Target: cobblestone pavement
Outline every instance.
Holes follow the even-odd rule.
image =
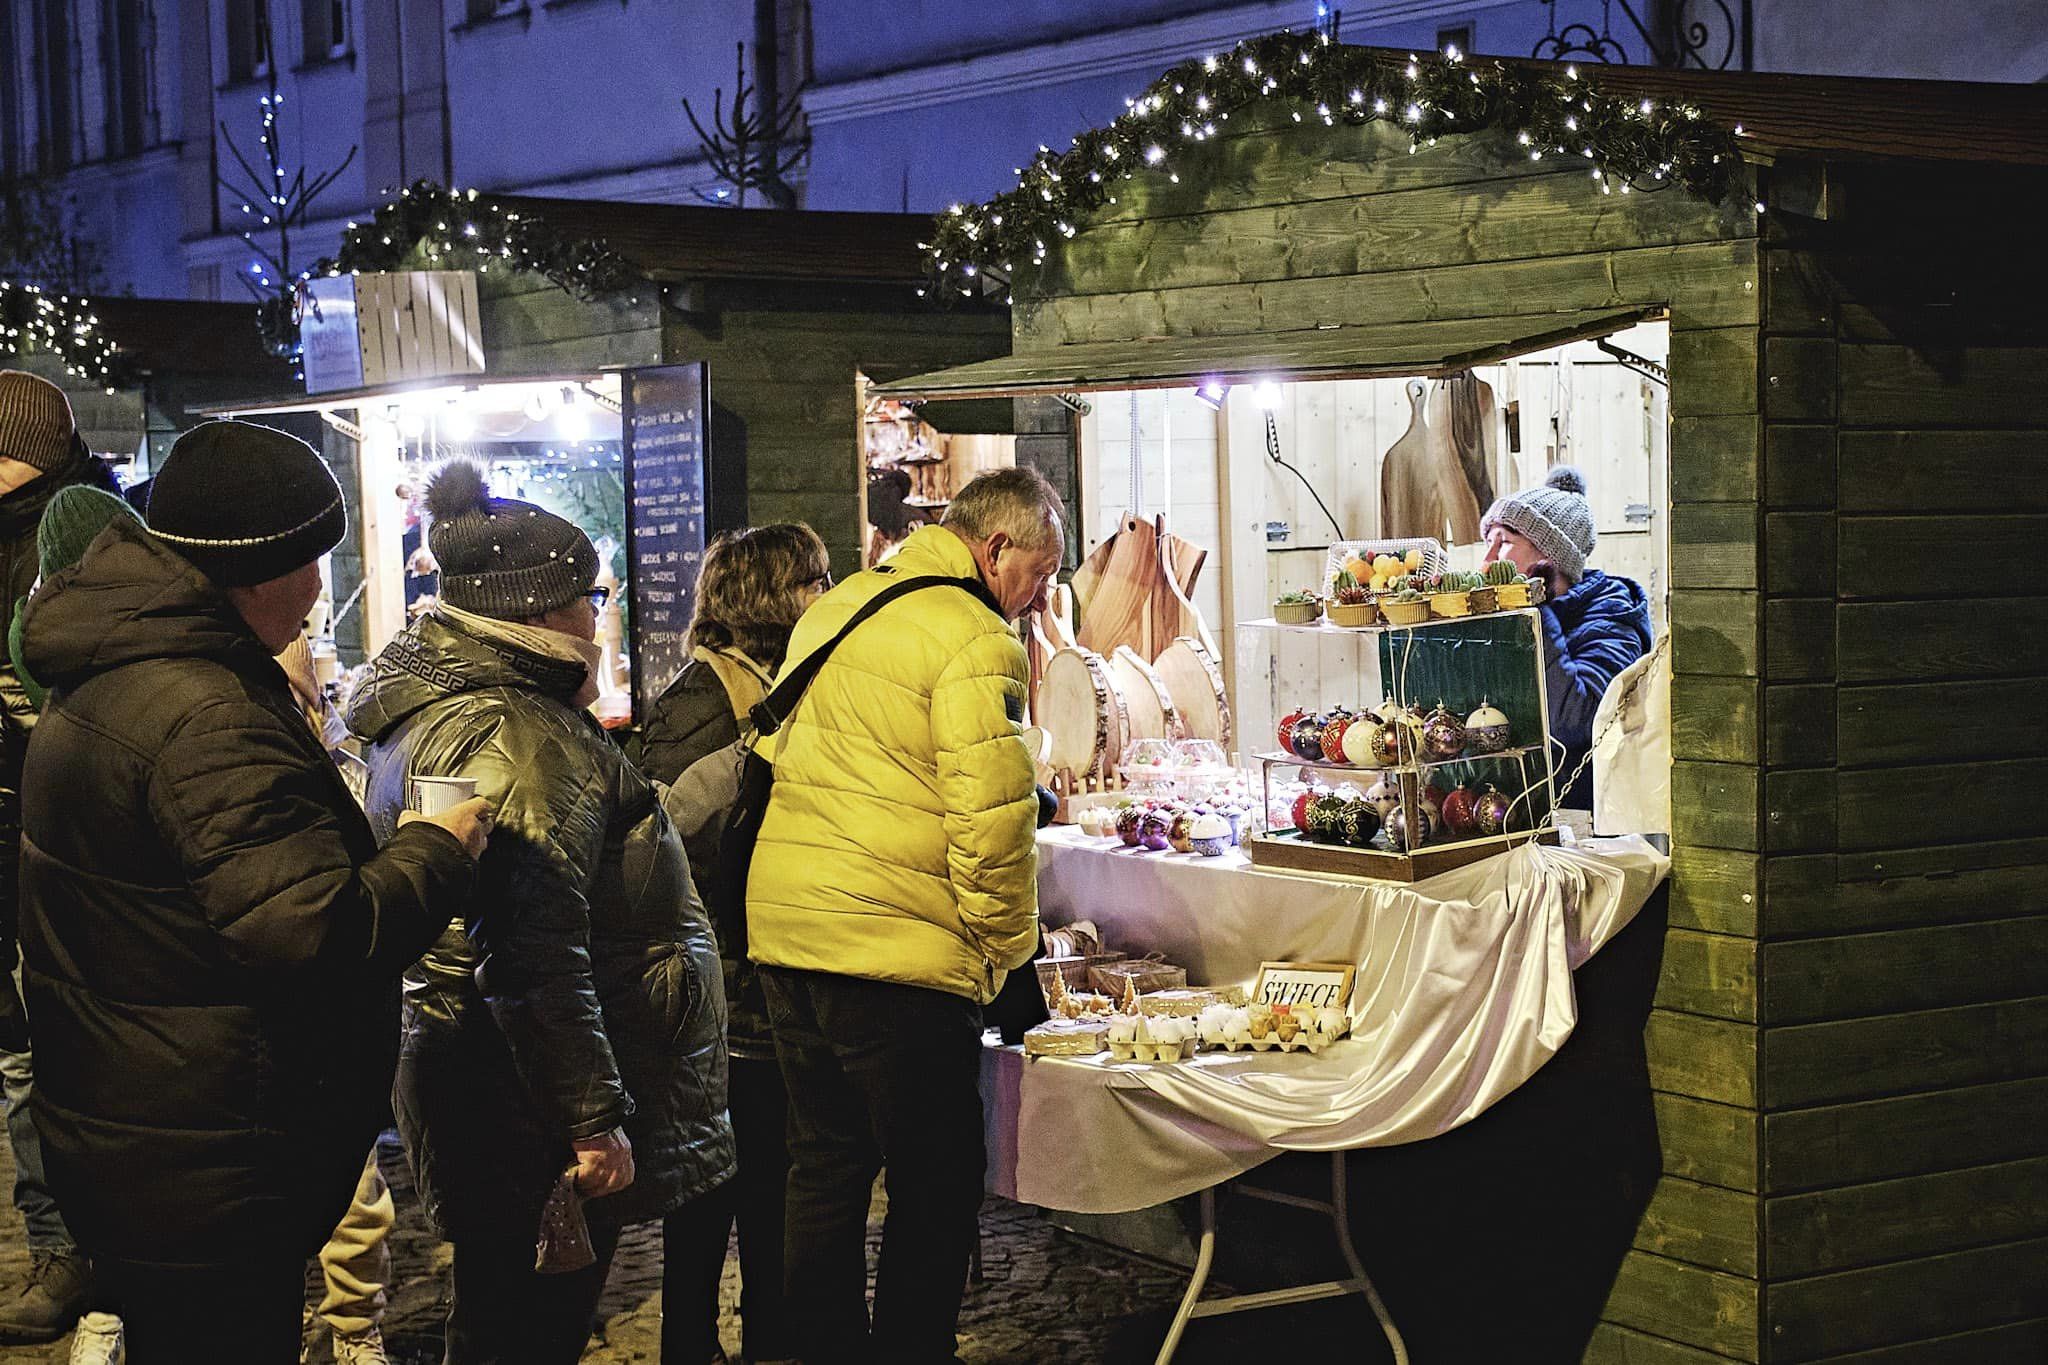
[[[973,1365],[1131,1365],[1153,1359],[1174,1305],[1185,1285],[1185,1272],[1154,1264],[1052,1226],[1039,1211],[991,1196],[982,1208],[982,1277],[968,1293],[962,1316],[960,1356]],[[401,1152],[389,1146],[380,1154],[399,1208],[392,1244],[395,1282],[383,1326],[394,1360],[410,1365],[438,1362],[450,1249],[426,1228]],[[1290,1347],[1378,1342],[1377,1327],[1356,1299],[1270,1310],[1192,1325],[1176,1362],[1201,1365],[1270,1353],[1278,1340]],[[658,1361],[660,1248],[657,1225],[629,1231],[616,1260],[584,1365]],[[0,1292],[12,1292],[29,1263],[20,1220],[10,1206],[0,1203]],[[723,1343],[738,1361],[737,1255],[728,1258],[721,1317]],[[53,1346],[0,1347],[0,1365],[67,1359],[68,1339]],[[12,1188],[12,1155],[0,1141],[0,1191]],[[316,1348],[312,1360],[327,1360],[327,1351]],[[880,1227],[870,1224],[871,1249]]]

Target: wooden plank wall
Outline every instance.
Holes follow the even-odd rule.
[[[1005,354],[1009,345],[1008,316],[1003,312],[939,311],[902,289],[891,304],[864,292],[848,299],[822,289],[796,296],[762,287],[733,286],[712,297],[715,312],[665,311],[663,360],[707,362],[714,436],[745,442],[749,522],[804,521],[818,531],[830,550],[835,574],[850,574],[860,567],[860,495],[864,476],[857,374],[878,382]]]
[[[1646,1036],[1665,1170],[1587,1357],[1598,1361],[1758,1361],[1761,1349],[1761,1146],[1757,937],[1765,850],[1764,679],[1781,673],[1767,651],[1764,468],[1761,434],[1758,245],[1747,193],[1718,209],[1676,193],[1604,197],[1581,166],[1536,167],[1504,138],[1452,138],[1410,154],[1406,136],[1374,124],[1365,129],[1304,127],[1248,132],[1186,151],[1179,185],[1148,177],[1120,186],[1118,199],[1049,263],[1043,280],[1018,282],[1017,349],[1042,350],[1073,342],[1273,332],[1333,325],[1512,315],[1646,303],[1671,305],[1671,568],[1673,585],[1676,863],[1660,990]]]
[[[2048,820],[2039,796],[2048,762],[2039,696],[2048,679],[2048,592],[2040,575],[2048,527],[2048,296],[2037,246],[2048,177],[1969,168],[1942,174],[1831,170],[1828,222],[1773,217],[1764,245],[1763,654],[1764,823],[1755,886],[1762,905],[1759,961],[1763,1336],[1768,1361],[2037,1361],[2048,1357]]]

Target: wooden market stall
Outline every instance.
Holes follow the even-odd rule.
[[[1631,1064],[1654,1112],[1654,1189],[1609,1191],[1629,1218],[1613,1257],[1571,1260],[1536,1238],[1513,1244],[1558,1315],[1587,1312],[1586,1359],[1671,1362],[1917,1359],[2039,1360],[2048,1329],[2048,745],[2035,696],[2048,671],[2048,605],[2038,569],[2048,522],[2048,277],[2039,237],[2048,205],[2048,89],[1416,60],[1284,34],[1169,72],[1114,125],[1031,163],[1020,191],[949,221],[935,254],[955,283],[963,262],[1007,277],[1016,297],[1014,355],[900,383],[897,397],[1016,397],[1023,427],[1053,417],[1018,453],[1074,488],[1074,451],[1050,395],[1259,380],[1434,374],[1655,318],[1669,323],[1668,606],[1673,648],[1672,889],[1637,965],[1656,994],[1601,1058],[1569,1045],[1553,1069],[1610,1081],[1568,1093],[1612,1104]],[[1366,1216],[1359,1244],[1422,1360],[1498,1315],[1491,1212],[1447,1182],[1480,1186],[1490,1115],[1431,1144],[1452,1155],[1386,1164],[1424,1189],[1377,1188],[1387,1245]],[[1562,1122],[1558,1109],[1509,1097],[1511,1138]],[[1225,522],[1223,550],[1265,518],[1243,507]],[[1542,1164],[1522,1161],[1520,1184],[1556,1183]]]
[[[437,334],[379,382],[232,410],[248,414],[309,408],[342,413],[325,450],[362,502],[363,553],[337,556],[335,601],[370,580],[374,605],[336,630],[344,664],[375,650],[404,620],[418,533],[418,472],[453,453],[511,460],[507,487],[537,496],[570,488],[612,541],[626,598],[636,710],[666,685],[703,541],[727,526],[804,520],[823,536],[839,574],[861,566],[866,451],[861,437],[866,383],[1008,350],[1007,308],[984,302],[938,312],[927,298],[920,248],[933,222],[911,214],[815,213],[481,195],[420,184],[350,230],[338,255],[318,268],[313,294],[352,282],[361,301],[411,279],[413,316],[434,318]],[[411,426],[363,446],[363,427],[387,410]],[[635,465],[666,449],[663,473],[634,482]],[[445,403],[476,407],[456,433],[441,418]],[[561,419],[582,412],[573,431]]]

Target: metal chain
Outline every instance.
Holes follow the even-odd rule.
[[[1654,669],[1647,666],[1639,671],[1612,710],[1608,722],[1590,741],[1586,753],[1567,778],[1556,789],[1556,798],[1561,800],[1564,792],[1570,790],[1589,766],[1596,751],[1619,723],[1639,687]],[[1651,651],[1644,657],[1653,660],[1667,648],[1671,633],[1667,631],[1658,637]]]

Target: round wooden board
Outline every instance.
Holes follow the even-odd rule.
[[[1194,637],[1180,636],[1169,643],[1154,662],[1153,668],[1165,685],[1189,738],[1215,740],[1228,752],[1232,739],[1231,715],[1221,669],[1204,645]]]
[[[1109,660],[1110,674],[1122,692],[1130,719],[1130,738],[1183,738],[1185,733],[1171,695],[1157,672],[1129,646],[1119,646]]]
[[[1079,776],[1109,776],[1129,736],[1130,724],[1123,697],[1109,665],[1091,650],[1072,648],[1056,650],[1046,662],[1037,695],[1036,718],[1050,736],[1048,762],[1053,771],[1067,770]]]

